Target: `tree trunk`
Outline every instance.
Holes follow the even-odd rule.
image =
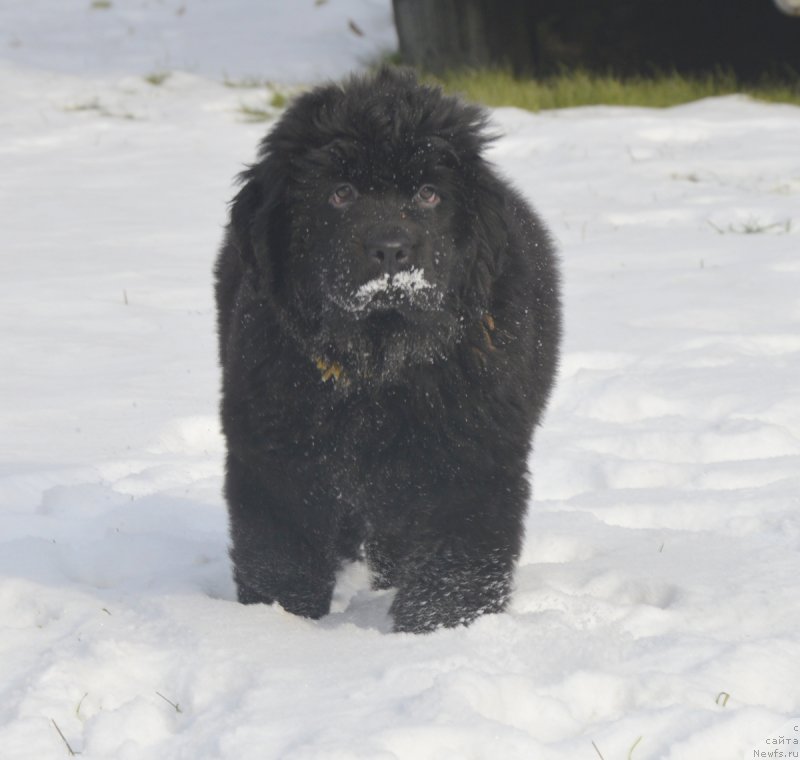
[[[729,70],[745,80],[754,80],[766,74],[776,74],[796,84],[800,63],[800,17],[781,14],[775,0],[392,0],[402,59],[409,64],[437,74],[460,68],[508,67],[516,74],[549,74],[578,68],[603,73],[627,75],[677,71],[686,74],[704,74]],[[800,4],[800,0],[780,0],[785,7],[789,3]]]
[[[461,68],[510,67],[516,74],[533,73],[536,47],[533,37],[535,29],[530,8],[537,5],[526,0],[393,0],[395,23],[400,43],[400,51],[405,63],[439,74]]]

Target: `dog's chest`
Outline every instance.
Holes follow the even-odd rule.
[[[337,489],[366,502],[374,501],[383,491],[393,492],[412,481],[417,473],[441,447],[442,430],[441,411],[409,389],[390,389],[383,393],[360,395],[319,406],[309,418],[309,434],[321,471]]]

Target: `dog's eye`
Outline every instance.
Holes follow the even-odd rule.
[[[416,197],[423,205],[430,206],[436,206],[440,201],[440,197],[435,188],[431,185],[424,185],[416,192]]]
[[[351,184],[343,184],[336,187],[332,195],[330,196],[329,201],[334,207],[343,207],[353,202],[357,196],[357,191]]]

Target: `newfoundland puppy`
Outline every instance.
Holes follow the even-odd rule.
[[[337,570],[345,559],[366,559],[376,588],[397,587],[391,608],[395,631],[419,632],[469,623],[481,614],[500,612],[508,602],[529,494],[527,464],[532,435],[545,407],[556,369],[560,329],[559,284],[555,254],[546,229],[521,195],[500,178],[482,156],[489,138],[485,111],[417,82],[410,72],[384,68],[376,74],[320,87],[297,98],[262,142],[257,162],[240,175],[243,186],[232,203],[228,229],[215,269],[223,392],[221,415],[227,443],[226,495],[229,511],[235,581],[241,603],[279,603],[291,613],[316,618],[328,613]]]

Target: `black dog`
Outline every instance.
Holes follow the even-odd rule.
[[[556,367],[560,328],[557,264],[546,230],[522,197],[497,176],[482,158],[487,118],[483,110],[416,83],[412,74],[384,68],[378,74],[316,89],[296,99],[262,143],[258,162],[244,173],[215,272],[223,385],[222,420],[228,446],[226,487],[237,592],[242,603],[277,602],[293,613],[318,618],[328,612],[337,569],[344,559],[366,556],[377,588],[398,587],[391,609],[395,630],[420,632],[468,623],[481,614],[503,610],[509,597],[529,492],[526,475],[532,433],[548,398]]]

